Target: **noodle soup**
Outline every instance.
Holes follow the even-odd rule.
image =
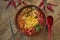
[[[19,15],[17,15],[16,20],[18,27],[23,34],[31,36],[32,35],[36,35],[34,34],[39,33],[44,26],[43,26],[45,23],[45,19],[44,15],[42,11],[35,7],[26,7],[23,9],[22,10],[19,14],[18,12]]]

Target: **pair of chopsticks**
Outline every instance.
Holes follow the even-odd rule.
[[[10,16],[8,17],[11,30],[12,34],[12,38],[14,39],[11,40],[15,40],[14,34],[11,21]],[[26,40],[26,39],[20,31],[20,36],[21,40]]]
[[[14,34],[13,30],[12,25],[10,18],[10,15],[8,19],[9,19],[9,22],[11,29],[13,40],[15,40]]]

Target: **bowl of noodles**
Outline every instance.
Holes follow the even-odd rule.
[[[16,25],[17,27],[23,35],[32,36],[37,34],[41,32],[40,31],[44,28],[46,23],[46,19],[44,14],[42,10],[38,7],[33,5],[28,5],[22,8],[18,11],[16,16],[15,19]]]

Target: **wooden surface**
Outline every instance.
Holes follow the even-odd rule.
[[[7,5],[8,1],[7,2],[2,0],[0,0],[0,40],[14,40],[12,38],[12,34],[9,22],[9,15],[10,17],[10,18],[14,32],[15,40],[21,40],[20,35],[19,31],[18,33],[17,30],[15,23],[15,16],[17,12],[22,6],[22,5],[17,8],[17,10],[13,7],[11,6],[7,9],[5,9]],[[46,17],[50,15],[53,16],[54,20],[54,23],[52,27],[52,40],[60,40],[60,0],[48,0],[48,2],[50,2],[54,4],[55,4],[59,5],[57,7],[53,7],[53,9],[56,11],[53,13],[51,12],[47,9],[46,8],[47,13],[45,13]],[[47,37],[48,39],[47,34],[47,32],[45,30],[43,31],[38,35],[40,36],[35,37],[30,38],[32,39],[26,39],[29,40],[48,40]],[[36,4],[36,5],[39,4],[39,0]],[[18,1],[16,0],[15,0],[16,2]],[[32,2],[32,4],[33,4],[33,3]],[[35,5],[35,4],[34,3],[34,5]]]

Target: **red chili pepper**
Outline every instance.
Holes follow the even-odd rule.
[[[22,4],[21,1],[22,0],[18,0],[18,4],[17,7]]]
[[[12,4],[16,9],[16,2],[14,1],[13,0]]]
[[[42,7],[43,5],[44,11],[46,12],[45,7],[47,7],[51,12],[54,12],[54,10],[53,9],[52,6],[58,6],[54,4],[51,4],[51,3],[47,3],[47,1],[46,0],[42,0],[41,3],[39,4],[39,7]],[[47,5],[47,6],[46,6]]]
[[[44,6],[44,0],[42,0],[40,4],[39,5],[40,8],[43,4]]]
[[[22,0],[18,0],[18,3],[21,3]]]
[[[25,5],[28,5],[23,1],[21,2]]]
[[[18,3],[17,7],[22,4],[25,5],[27,5],[24,1],[20,0],[18,0],[19,5]]]
[[[6,9],[11,5],[13,5],[16,9],[16,2],[13,0],[9,1],[9,2],[6,8]]]
[[[10,1],[7,6],[6,9],[11,5],[11,1]]]
[[[53,7],[52,9],[52,5],[51,7],[50,5],[46,7],[52,12],[54,12]]]
[[[54,6],[58,6],[59,5],[48,3],[48,5]]]

